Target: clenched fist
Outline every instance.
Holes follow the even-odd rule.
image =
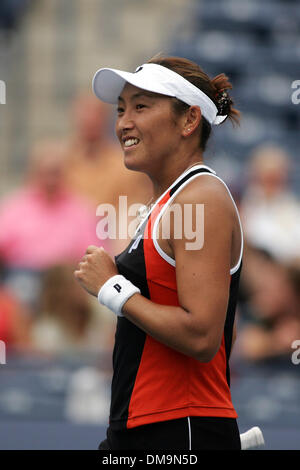
[[[107,280],[118,273],[117,267],[111,257],[102,247],[97,247],[92,245],[87,248],[85,255],[79,263],[77,270],[74,271],[74,276],[82,286],[88,293],[97,297],[99,290]]]

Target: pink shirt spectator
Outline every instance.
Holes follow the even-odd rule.
[[[103,247],[109,251],[108,243],[96,237],[96,213],[84,199],[66,191],[61,191],[54,201],[49,202],[38,188],[25,188],[15,193],[2,202],[0,209],[0,256],[6,266],[13,268],[44,269],[61,262],[79,262],[89,244]]]

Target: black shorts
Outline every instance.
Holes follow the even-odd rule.
[[[240,450],[241,448],[239,431],[236,419],[232,418],[206,417],[187,417],[174,420],[160,422],[123,430],[117,430],[107,429],[107,438],[101,442],[98,448],[100,450],[188,450]]]

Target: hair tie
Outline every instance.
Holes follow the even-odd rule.
[[[226,89],[220,89],[216,94],[217,105],[218,111],[218,115],[228,115],[230,111],[230,107],[232,103],[232,101]]]

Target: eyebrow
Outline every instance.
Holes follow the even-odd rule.
[[[152,98],[155,97],[156,94],[151,92],[144,91],[142,92],[138,92],[134,94],[130,97],[131,102],[132,101],[137,98],[144,97]],[[124,99],[120,96],[119,95],[118,100],[124,102]]]

